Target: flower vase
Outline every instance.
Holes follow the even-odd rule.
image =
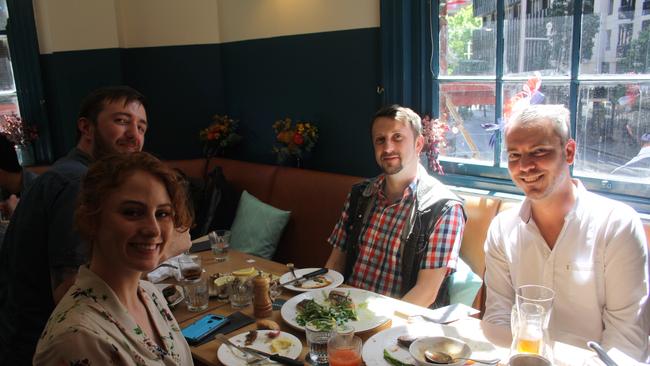
[[[26,166],[30,166],[35,164],[35,159],[33,149],[31,144],[27,144],[23,145],[16,145],[14,146],[17,158],[19,164],[24,167]]]

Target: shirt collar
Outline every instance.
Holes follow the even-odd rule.
[[[577,187],[576,201],[573,206],[571,210],[565,215],[565,219],[572,217],[579,213],[579,202],[584,195],[588,192],[580,180],[576,179],[571,179],[571,182]],[[521,206],[519,211],[519,215],[522,221],[527,224],[531,222],[532,214],[531,199],[525,198]]]
[[[380,198],[385,198],[384,191],[384,187],[386,179],[386,174],[381,174],[370,184],[366,188],[363,193],[364,196],[369,196],[377,194]],[[418,168],[416,176],[409,184],[406,188],[403,194],[402,200],[414,195],[414,192],[416,192],[418,183],[421,176],[423,170],[426,174],[426,171],[419,163]]]

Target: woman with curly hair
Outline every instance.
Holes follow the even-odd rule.
[[[112,155],[97,161],[92,165],[83,181],[75,214],[75,223],[80,234],[89,245],[91,262],[80,268],[75,284],[70,288],[51,315],[39,341],[33,361],[35,365],[98,365],[103,364],[138,365],[192,365],[191,353],[176,321],[171,314],[164,297],[153,284],[140,279],[142,274],[155,268],[174,231],[184,232],[191,224],[191,215],[187,207],[184,189],[178,175],[149,153],[137,153]]]

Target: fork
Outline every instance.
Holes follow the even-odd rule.
[[[254,353],[243,350],[228,339],[225,335],[221,334],[216,334],[215,339],[219,340],[224,343],[230,348],[232,353],[232,348],[234,348],[244,355],[243,359],[245,359],[247,364],[254,364],[262,361],[268,359],[268,358],[258,355]],[[251,358],[253,359],[248,359]]]
[[[296,279],[298,278],[294,270],[294,264],[292,263],[287,263],[286,266],[288,267],[292,274],[295,280]],[[299,280],[295,282],[294,286],[299,287],[300,287],[301,281]]]

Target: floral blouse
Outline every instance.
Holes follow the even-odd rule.
[[[34,365],[185,365],[193,365],[190,349],[167,305],[165,298],[154,285],[146,281],[140,281],[138,290],[144,302],[150,318],[163,343],[162,347],[146,335],[127,311],[111,288],[99,277],[87,268],[82,265],[75,283],[68,291],[52,313],[38,343],[33,360]]]

